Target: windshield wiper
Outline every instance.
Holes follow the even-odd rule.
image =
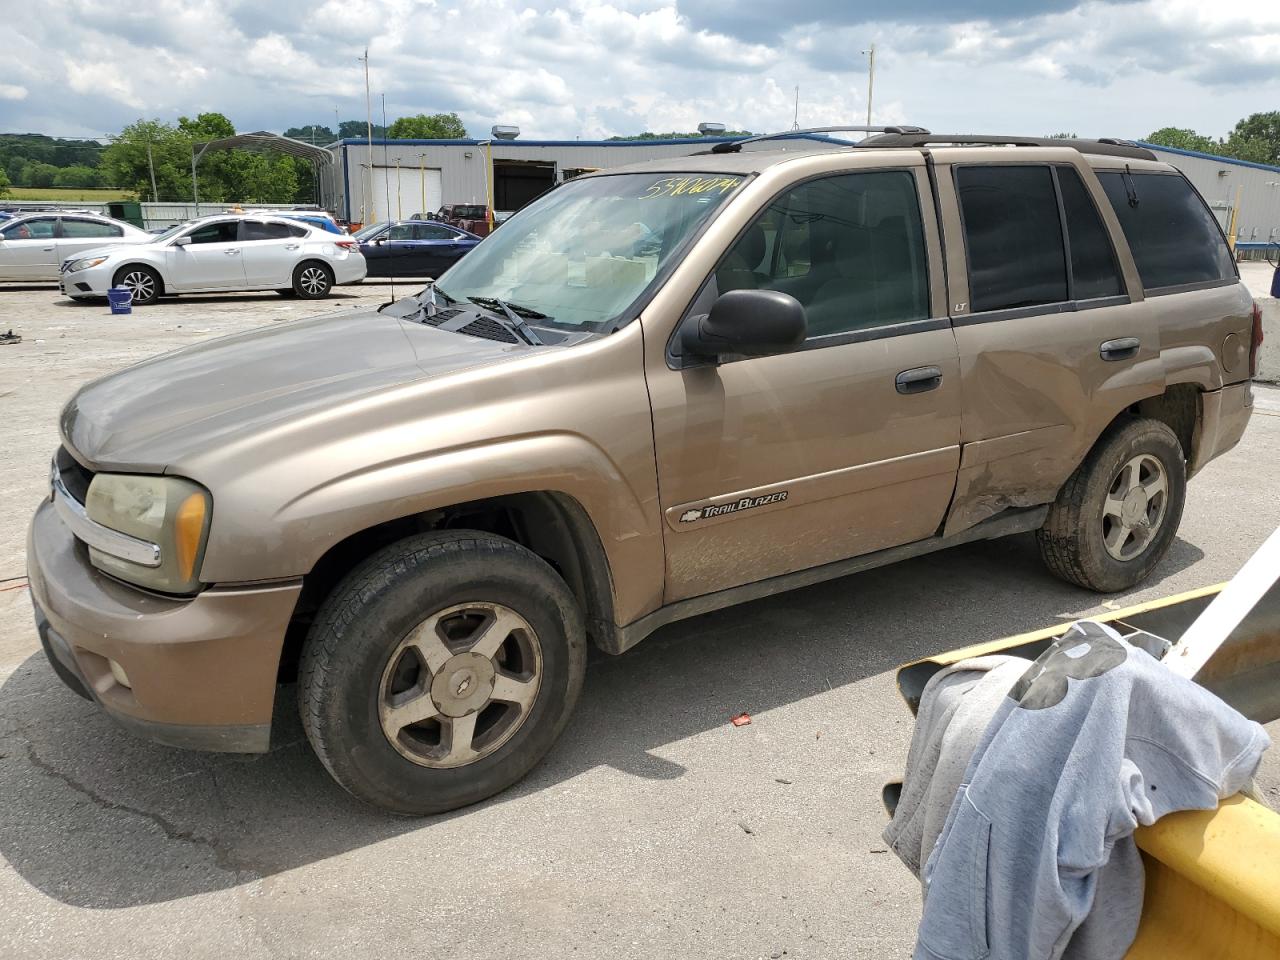
[[[522,337],[531,345],[543,345],[543,342],[529,324],[517,314],[510,304],[497,297],[471,296],[469,300],[491,310],[495,307],[502,311],[511,328]],[[531,311],[526,308],[520,308],[525,312],[533,315],[535,319],[540,318],[546,319],[544,315]]]

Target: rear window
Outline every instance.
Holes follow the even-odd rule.
[[[1052,172],[1048,166],[961,166],[956,168],[955,177],[962,214],[965,243],[968,256],[971,312],[979,312],[1062,302],[1068,299],[1067,269],[1062,230]]]
[[[121,237],[124,231],[118,226],[98,221],[80,220],[62,218],[62,237],[67,238],[98,238]]]
[[[1221,231],[1211,212],[1184,177],[1178,174],[1114,172],[1099,172],[1099,178],[1118,218],[1134,258],[1143,286],[1147,291],[1190,284],[1202,284],[1236,280],[1237,274]]]

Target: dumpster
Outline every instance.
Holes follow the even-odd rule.
[[[1139,929],[1125,960],[1201,960],[1220,957],[1235,960],[1274,960],[1280,956],[1280,814],[1241,794],[1221,802],[1216,810],[1173,813],[1134,833],[1145,870],[1144,902]],[[1264,723],[1280,718],[1280,581],[1273,580],[1194,678],[1252,720]],[[1123,635],[1144,632],[1173,642],[1181,638],[1228,584],[1219,584],[1090,618],[1110,625]],[[1065,623],[1029,633],[959,649],[904,665],[897,673],[899,691],[914,715],[927,681],[942,668],[968,658],[996,654],[1034,659],[1073,625]],[[903,785],[894,781],[884,788],[883,801],[892,815]]]
[[[145,229],[141,203],[136,201],[112,201],[107,204],[109,217],[127,222],[141,229]]]

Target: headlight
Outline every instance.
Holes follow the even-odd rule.
[[[137,585],[167,593],[195,593],[199,586],[198,575],[211,515],[211,498],[204,488],[188,480],[172,477],[108,474],[96,474],[89,487],[85,507],[89,519],[113,530],[157,544],[160,548],[160,566],[148,567],[90,548],[90,559],[96,567]]]
[[[105,256],[95,257],[78,259],[69,263],[66,270],[68,273],[81,271],[104,263],[109,258]]]

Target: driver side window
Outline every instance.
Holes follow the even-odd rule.
[[[188,234],[193,244],[237,242],[238,221],[222,221],[203,225]]]
[[[771,289],[793,295],[807,310],[808,340],[928,318],[929,306],[925,243],[915,177],[910,171],[881,171],[834,176],[800,184],[774,201],[736,242],[715,273],[717,294],[736,289]]]
[[[40,240],[54,238],[56,219],[49,216],[49,218],[36,218],[19,222],[5,227],[2,232],[6,240],[18,240],[33,239]]]
[[[387,232],[384,236],[388,241],[407,241],[413,239],[413,227],[408,224],[394,224]]]

